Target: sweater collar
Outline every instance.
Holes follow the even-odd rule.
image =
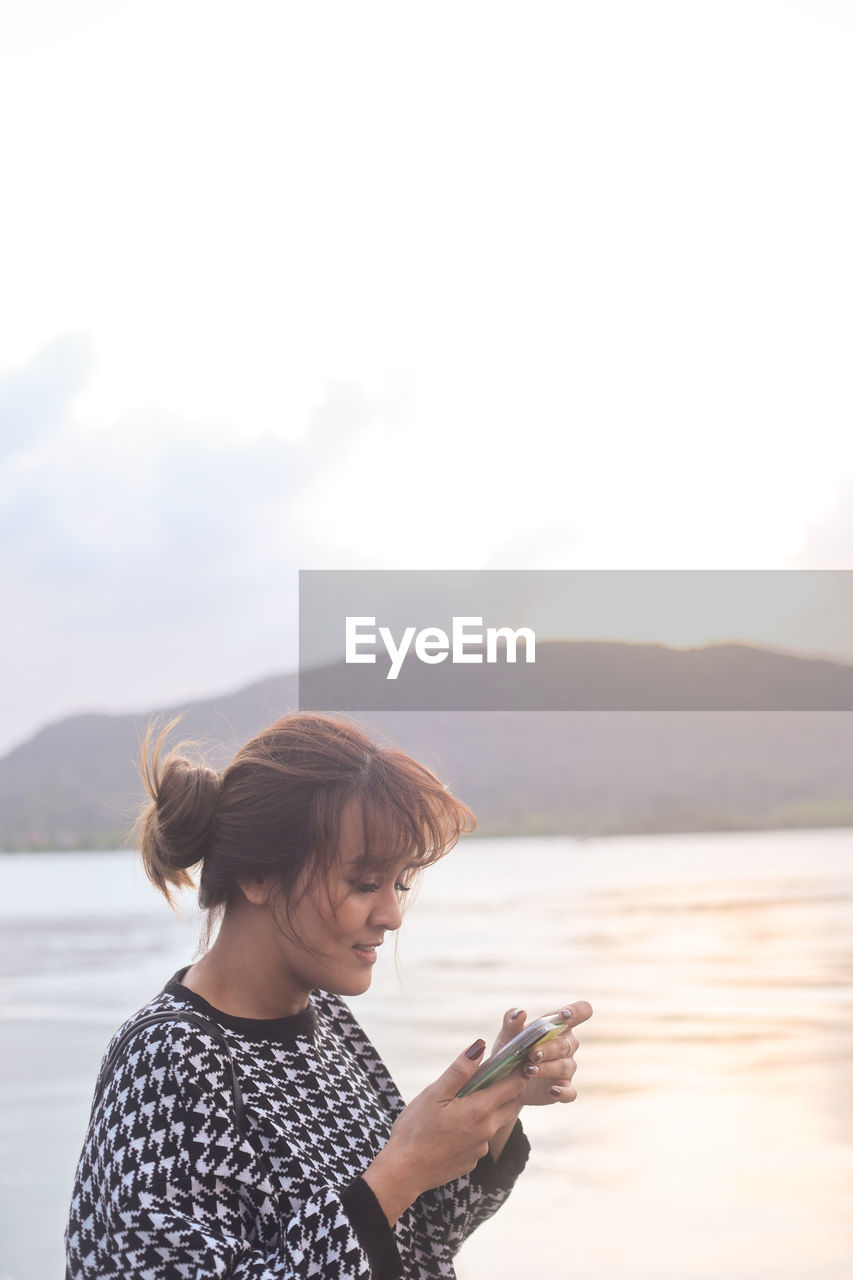
[[[218,1010],[197,993],[182,985],[181,981],[189,969],[189,964],[176,972],[163,989],[164,993],[192,1008],[223,1028],[230,1029],[245,1039],[253,1041],[271,1041],[290,1046],[295,1044],[298,1039],[313,1041],[315,1037],[316,1013],[311,999],[305,1009],[293,1015],[267,1019],[258,1019],[234,1016]]]

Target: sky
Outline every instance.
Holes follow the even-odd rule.
[[[853,569],[853,387],[851,383],[853,10],[832,0],[596,3],[221,3],[216,0],[3,0],[0,4],[0,586],[3,598],[0,752],[66,713],[142,709],[219,692],[297,665],[297,572],[305,568]]]

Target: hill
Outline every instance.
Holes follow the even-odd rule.
[[[853,744],[853,713],[846,711],[534,711],[376,711],[358,717],[378,734],[388,736],[429,765],[478,813],[483,834],[538,833],[599,834],[633,832],[737,829],[784,826],[853,825],[853,791],[850,766]],[[149,719],[185,713],[178,735],[202,741],[211,764],[222,768],[240,743],[298,703],[296,675],[278,675],[215,699],[124,715],[76,715],[50,725],[0,759],[0,847],[6,850],[113,847],[122,841],[143,798],[134,763],[139,739]],[[644,671],[634,645],[602,645],[601,671],[627,688],[631,672]],[[778,672],[778,655],[769,653],[762,673],[762,651],[751,650],[747,662],[735,663],[749,680],[772,682]],[[851,668],[831,663],[821,665],[822,688],[831,690],[832,666],[847,689]],[[656,667],[666,667],[666,651],[655,658]],[[586,654],[589,681],[597,678]]]

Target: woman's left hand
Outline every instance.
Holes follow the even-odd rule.
[[[526,1065],[522,1068],[528,1080],[518,1102],[522,1105],[549,1105],[556,1102],[571,1102],[578,1096],[572,1081],[577,1067],[573,1056],[578,1048],[578,1042],[573,1029],[592,1015],[592,1008],[587,1001],[577,1001],[563,1006],[557,1011],[568,1015],[568,1025],[560,1035],[529,1051]],[[522,1031],[526,1024],[526,1012],[522,1009],[511,1009],[505,1014],[501,1030],[491,1052],[496,1052]]]

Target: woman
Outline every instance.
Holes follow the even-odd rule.
[[[407,1107],[342,997],[367,991],[377,948],[401,923],[402,901],[417,876],[476,824],[473,815],[429,771],[398,750],[378,747],[354,724],[301,712],[284,717],[243,747],[222,776],[173,752],[163,759],[163,739],[142,745],[142,772],[151,801],[140,819],[140,850],[148,876],[170,901],[170,888],[191,885],[189,868],[200,865],[199,903],[207,912],[203,954],[118,1030],[102,1064],[84,1148],[79,1162],[66,1235],[68,1278],[121,1277],[125,1280],[324,1278],[330,1280],[453,1277],[453,1256],[470,1232],[504,1202],[530,1150],[517,1117],[523,1105],[572,1100],[575,1040],[570,1029],[544,1046],[522,1072],[461,1099],[455,1095],[480,1064],[486,1045],[478,1039]],[[495,1048],[524,1027],[523,1010],[506,1015]],[[570,1010],[572,1025],[590,1016],[590,1007],[581,1001]]]

